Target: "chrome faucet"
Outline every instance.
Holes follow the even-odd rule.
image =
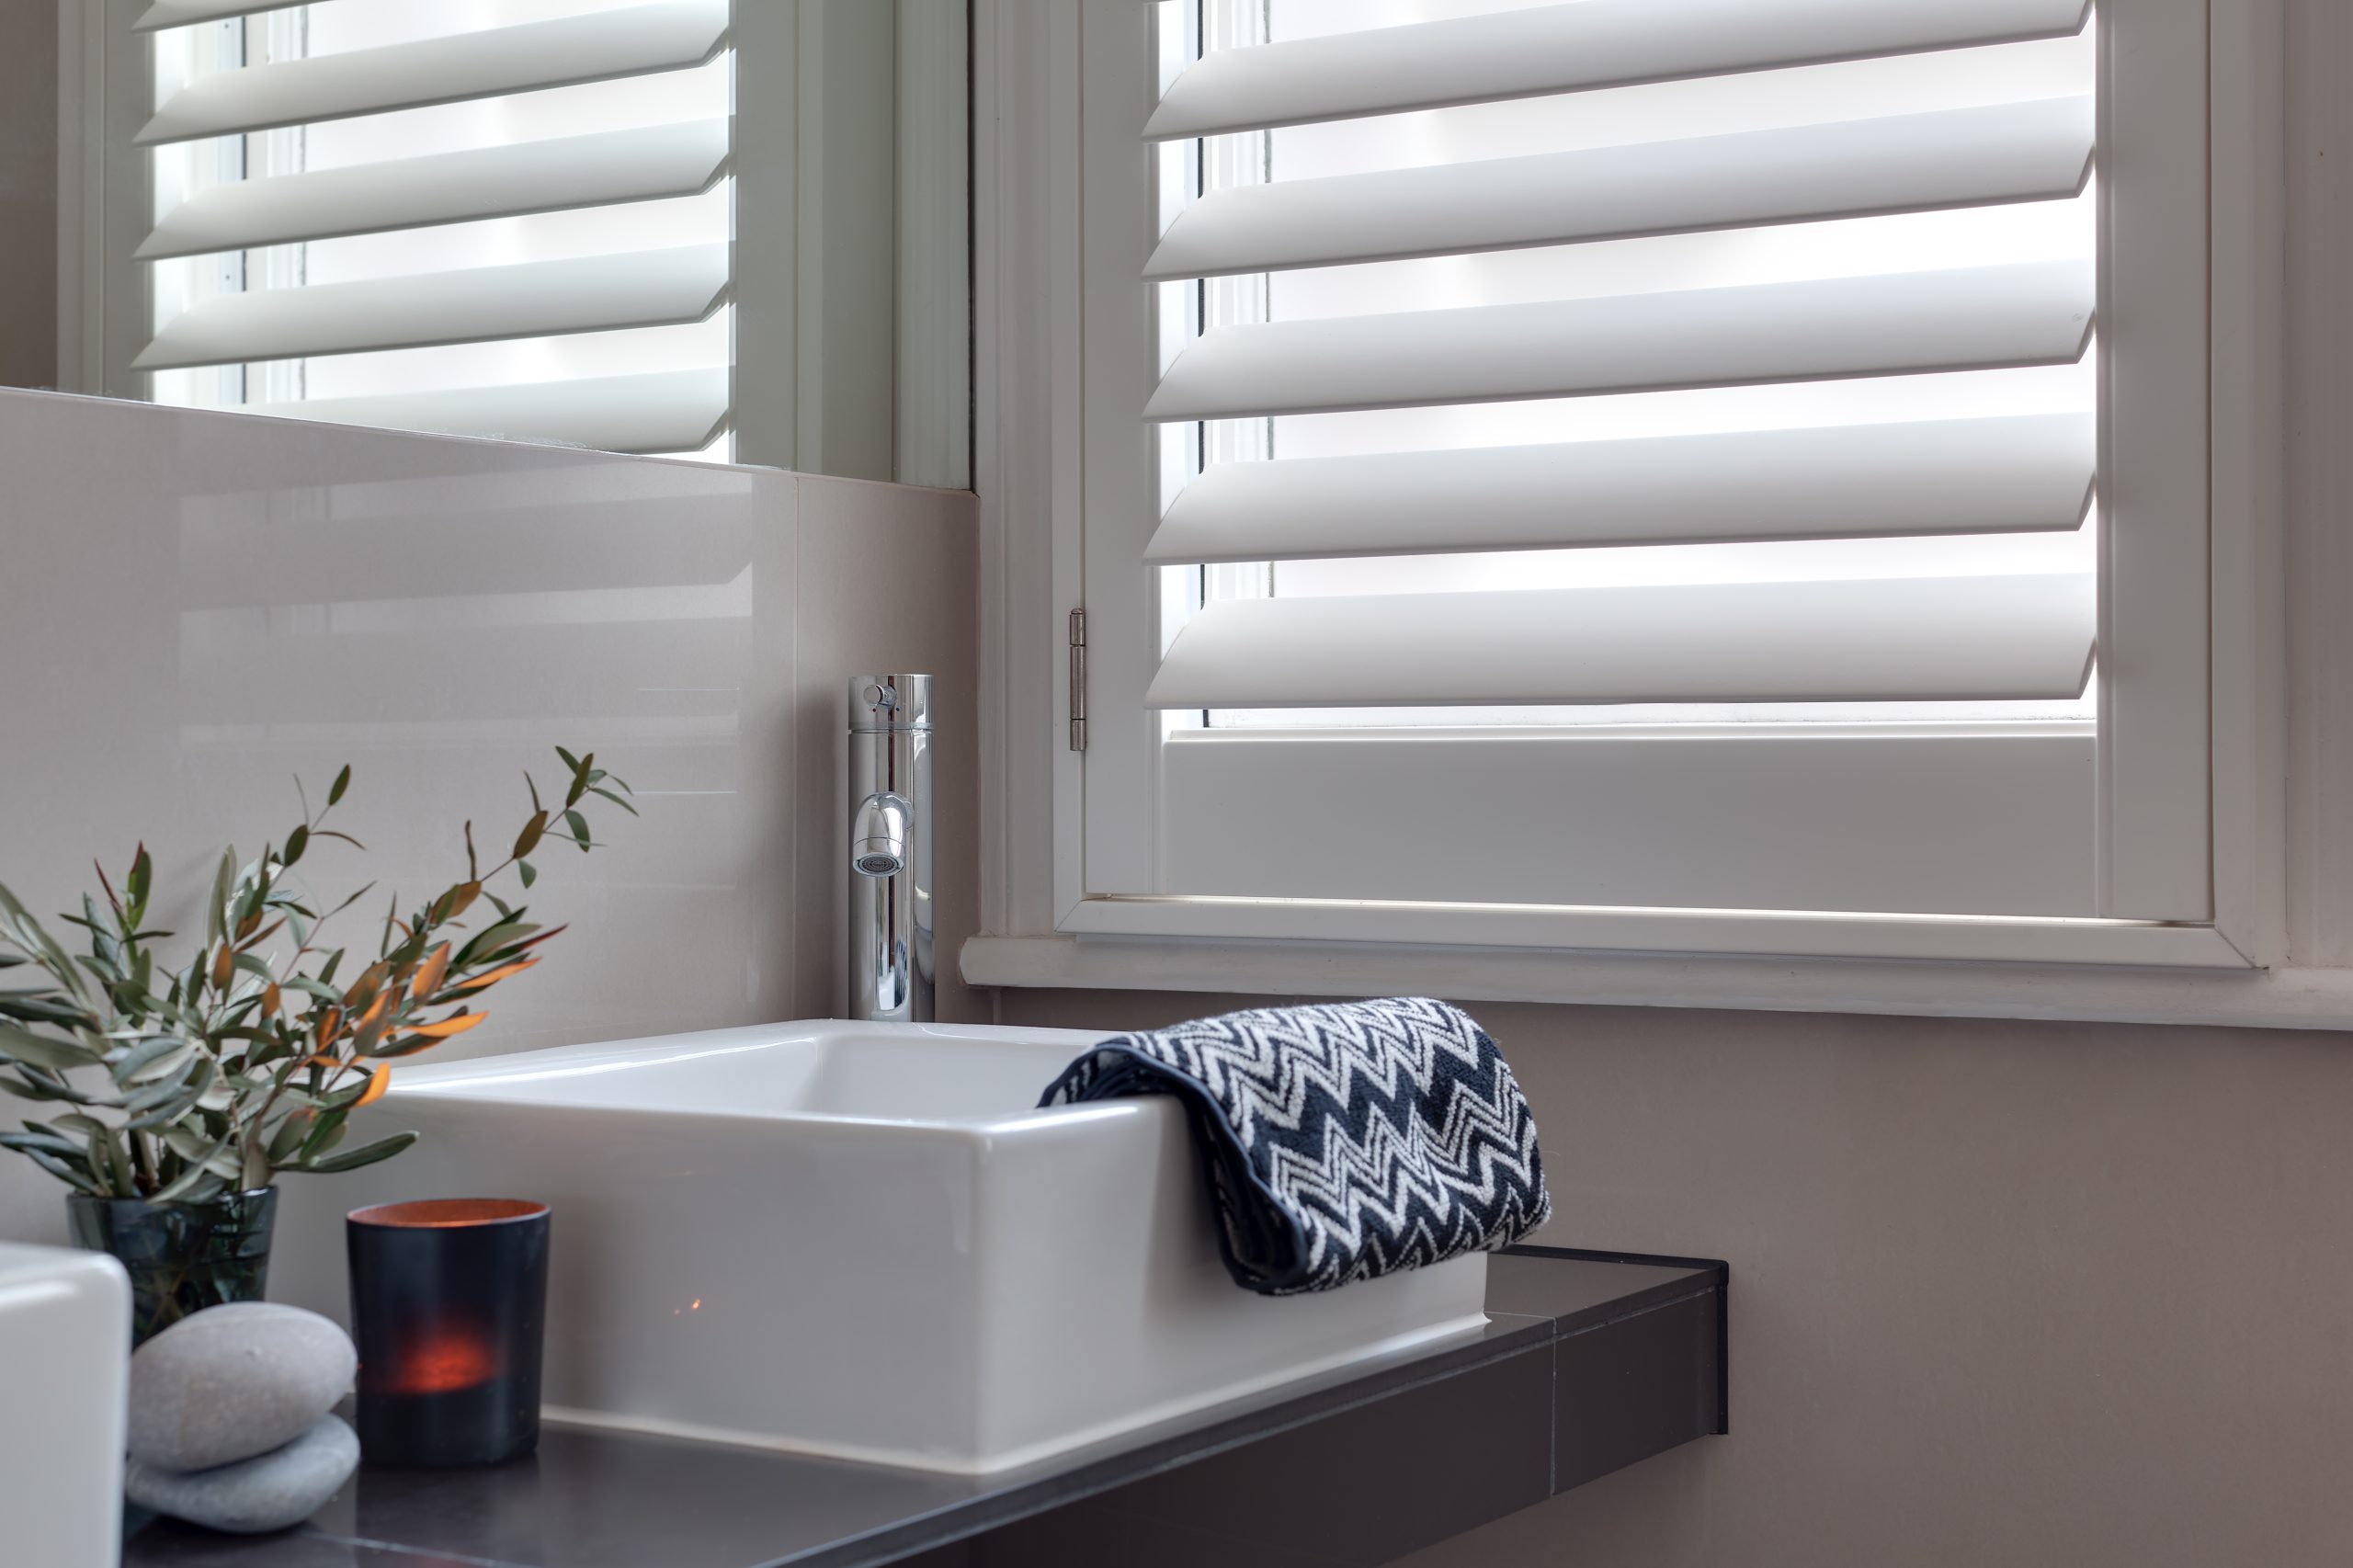
[[[935,981],[929,675],[904,674],[860,676],[849,682],[849,1017],[854,1019],[922,1022],[935,1019]]]

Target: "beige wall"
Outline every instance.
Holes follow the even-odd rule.
[[[1479,1004],[1472,1009],[1504,1045],[1537,1110],[1557,1216],[1540,1239],[1556,1244],[1724,1257],[1732,1267],[1731,1433],[1660,1457],[1409,1560],[1414,1568],[2297,1568],[2353,1562],[2353,1038],[2313,1033]],[[1003,1020],[1108,1028],[1163,1022],[1265,999],[1155,994],[999,993]]]
[[[56,0],[0,0],[0,385],[49,386],[56,382]]]

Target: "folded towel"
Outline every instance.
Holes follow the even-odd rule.
[[[1264,1295],[1313,1292],[1513,1244],[1550,1216],[1533,1118],[1495,1043],[1459,1009],[1431,999],[1401,999],[1248,1011],[1106,1040],[1074,1062],[1041,1097],[1040,1107],[1152,1094],[1172,1094],[1188,1105],[1209,1170],[1225,1263],[1237,1283]]]

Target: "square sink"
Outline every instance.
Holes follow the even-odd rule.
[[[554,1209],[545,1392],[551,1419],[815,1452],[860,1460],[971,1473],[1026,1463],[1127,1430],[1483,1323],[1484,1256],[1309,1296],[1263,1299],[1233,1285],[1219,1258],[1206,1182],[1180,1106],[1161,1096],[1039,1110],[1034,1101],[1063,1067],[1102,1035],[1080,1031],[812,1021],[565,1048],[402,1070],[358,1138],[414,1126],[425,1141],[394,1160],[346,1176],[286,1181],[272,1268],[272,1298],[346,1316],[344,1212],[369,1202],[464,1195],[539,1199]]]

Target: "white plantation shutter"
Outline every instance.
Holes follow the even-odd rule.
[[[155,215],[133,254],[153,278],[153,324],[127,369],[159,375],[157,396],[278,414],[651,451],[699,450],[727,428],[729,394],[724,324],[707,329],[731,296],[725,209],[710,205],[731,157],[725,81],[709,75],[729,43],[728,0],[668,0],[621,6],[542,4],[504,8],[500,26],[463,8],[369,13],[204,0],[153,0],[136,26],[153,38],[160,89],[132,142],[154,162]],[[267,27],[310,44],[272,59],[244,52]],[[479,345],[523,344],[505,358]],[[236,367],[277,367],[247,381]],[[441,234],[467,236],[443,255]]]
[[[1208,606],[1181,631],[1148,700],[1161,706],[1789,700],[2073,698],[2088,672],[2096,587],[2090,574],[1873,585],[1793,583],[1544,596],[1251,599]],[[1153,421],[1204,420],[2075,364],[2092,341],[2096,272],[2089,258],[1211,327],[1175,356],[1143,410]],[[1234,187],[1204,197],[1172,222],[1145,274],[1154,278],[1350,263],[2074,197],[2091,173],[2095,105],[2073,98]],[[2085,23],[2082,0],[1585,0],[1581,2],[1214,51],[1175,78],[1145,131],[1159,139],[1706,74],[2066,35]],[[1934,448],[1908,425],[1785,434],[1786,483],[1821,490]],[[1569,538],[1515,540],[1514,547],[1574,545],[1591,502],[1577,467],[1519,462],[1503,486],[1534,483],[1521,508],[1550,511]],[[1956,532],[1926,471],[1882,484],[1856,534]],[[2051,462],[2040,426],[2011,423],[1978,437],[1973,460],[1994,483],[2017,483]],[[1597,460],[1657,467],[1638,493],[1706,472],[1707,450],[1650,451],[1638,440]],[[1404,555],[1461,548],[1454,506],[1426,508],[1419,534],[1387,527],[1380,547]],[[1245,526],[1220,514],[1252,498],[1223,489],[1179,506],[1188,535]],[[2093,447],[2077,440],[2063,487],[2080,496],[2092,486]],[[1453,475],[1482,488],[1481,458],[1452,452]],[[1820,526],[1799,515],[1792,534],[1745,531],[1750,540],[1818,537]],[[2075,528],[2081,507],[2047,511],[2042,527]],[[1151,560],[1183,563],[1182,544],[1146,546]],[[1892,649],[1883,639],[1907,624],[1920,633]],[[1326,459],[1321,483],[1353,483]],[[1728,527],[1702,517],[1700,538]]]
[[[2201,769],[2202,631],[2179,615],[2203,594],[2201,293],[2201,177],[2162,136],[2117,156],[2120,126],[2156,125],[2200,84],[2200,6],[2179,1],[1901,0],[1414,0],[1349,8],[1314,0],[1170,0],[1086,21],[1088,732],[1082,932],[1188,928],[1119,901],[1267,897],[2199,919],[2197,873],[2139,881],[2117,869],[2114,798],[2129,759],[2156,757],[2177,781]],[[1465,834],[1487,770],[1507,756],[1514,801],[1558,803],[1550,820]],[[2202,856],[2202,786],[2187,783],[2166,809]],[[2102,62],[2098,28],[2134,28],[2135,63]]]

